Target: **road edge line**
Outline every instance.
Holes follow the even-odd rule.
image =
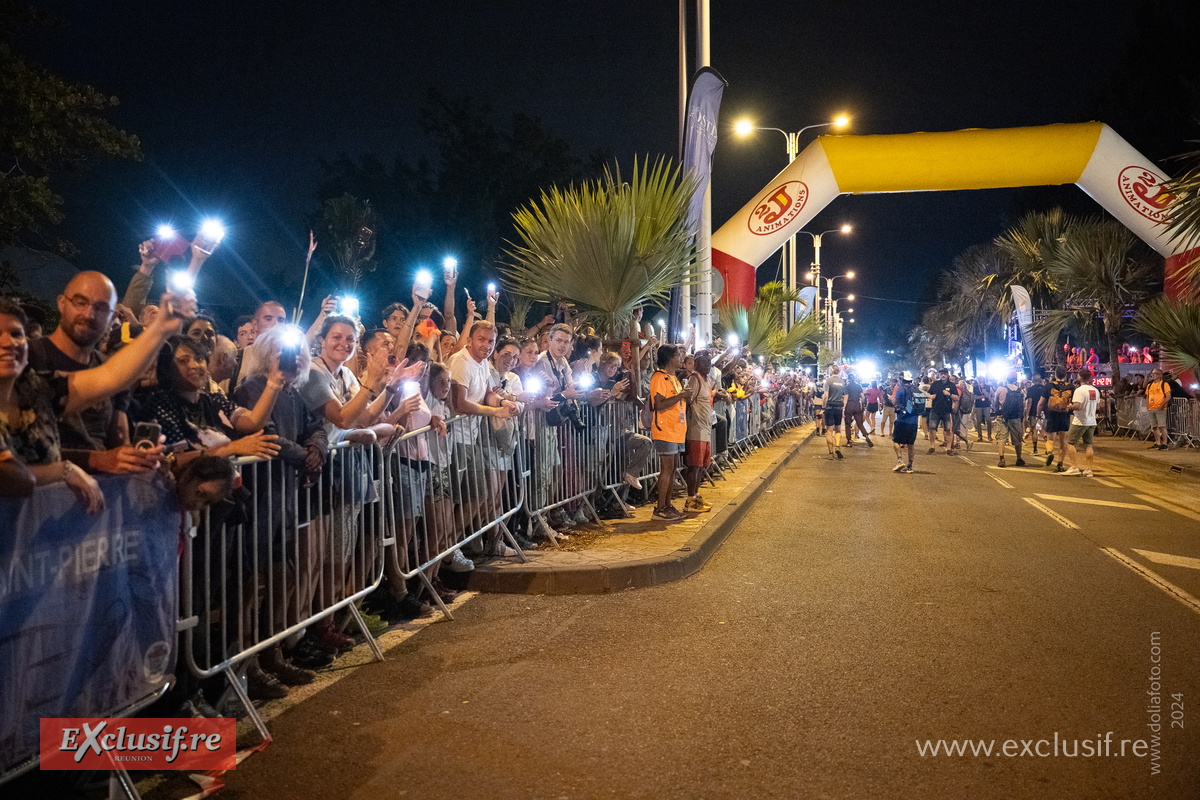
[[[1171,596],[1200,616],[1200,600],[1147,568],[1129,558],[1113,548],[1100,548],[1105,553],[1127,567],[1158,588]]]

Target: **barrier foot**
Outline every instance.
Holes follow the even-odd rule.
[[[518,558],[521,563],[527,563],[527,559],[522,549],[518,544],[514,536],[506,525],[502,521],[498,523],[503,537],[507,541],[508,545],[516,551]]]
[[[616,488],[610,488],[609,490],[616,501],[621,505],[623,512],[623,517],[627,519],[632,517],[633,515],[627,511],[623,511],[626,505]]]
[[[581,499],[588,512],[595,523],[602,526],[603,524],[598,515],[590,499],[586,496]]]
[[[141,797],[127,771],[123,768],[114,764],[109,780],[109,800],[120,800],[120,798],[127,798],[127,800],[141,800]]]
[[[426,572],[422,570],[418,573],[428,593],[445,618],[451,621],[455,620],[450,611],[434,588]],[[436,567],[435,563],[430,569]]]
[[[351,603],[347,606],[355,622],[365,637],[368,644],[376,661],[384,661],[385,657],[379,647],[375,638],[369,631],[358,607],[355,603]]]
[[[543,531],[547,536],[551,543],[557,548],[559,547],[558,539],[556,531],[550,526],[540,512],[532,515],[533,520],[540,525]]]
[[[233,664],[223,670],[230,685],[258,731],[264,743],[269,743],[272,738],[263,719],[254,706],[242,682],[240,672],[235,669]]]

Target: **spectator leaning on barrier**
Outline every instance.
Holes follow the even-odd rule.
[[[658,350],[656,370],[651,379],[650,390],[652,413],[651,433],[655,449],[659,455],[661,468],[658,480],[658,502],[652,514],[653,519],[671,522],[682,520],[683,516],[670,502],[674,487],[676,470],[679,456],[684,453],[687,429],[687,396],[675,374],[683,364],[683,352],[679,347],[672,345],[661,345]]]
[[[536,425],[537,480],[533,483],[536,492],[534,508],[544,508],[547,503],[548,492],[563,464],[562,453],[562,439],[559,435],[558,426],[569,423],[562,410],[580,396],[567,357],[571,352],[573,339],[571,328],[563,323],[556,323],[546,333],[546,350],[542,352],[531,372],[541,381],[545,395],[557,404],[555,413],[541,417],[545,424]],[[557,508],[549,514],[548,523],[558,530],[571,529],[575,524],[568,520],[561,509]]]
[[[1160,369],[1156,368],[1151,371],[1150,376],[1144,390],[1147,402],[1154,442],[1150,449],[1157,449],[1164,450],[1168,448],[1167,417],[1171,400],[1173,396],[1172,387],[1165,379]]]
[[[97,347],[108,331],[116,303],[116,291],[109,279],[99,272],[81,272],[70,281],[58,299],[59,325],[51,334],[28,345],[28,369],[48,376],[54,373],[70,373],[100,366],[103,362]],[[158,455],[129,446],[127,415],[129,392],[121,391],[110,397],[106,396],[92,406],[59,416],[57,423],[63,457],[90,472],[103,473],[143,472],[158,466]]]
[[[194,305],[194,296],[168,296],[163,301],[164,313],[136,339],[102,365],[74,371],[39,373],[29,368],[28,345],[25,334],[26,315],[14,301],[0,297],[0,447],[28,468],[38,485],[64,482],[77,493],[89,511],[94,512],[103,507],[103,496],[96,481],[74,463],[62,460],[58,421],[60,415],[70,416],[109,398],[133,384],[152,362],[163,342],[181,328],[187,310]],[[148,447],[144,457],[156,466],[163,451],[161,446]],[[8,469],[28,478],[22,470]]]
[[[701,351],[694,355],[693,370],[688,378],[686,409],[686,467],[685,478],[688,495],[684,505],[684,512],[711,512],[711,506],[699,495],[699,488],[711,463],[713,420],[713,401],[715,390],[709,376],[712,368],[710,353]]]

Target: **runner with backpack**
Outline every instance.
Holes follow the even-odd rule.
[[[1025,397],[1020,387],[1017,372],[1009,372],[1006,384],[997,390],[996,397],[1002,421],[996,440],[999,459],[998,467],[1006,467],[1005,448],[1006,442],[1010,441],[1016,453],[1016,467],[1026,466],[1022,457],[1022,443],[1024,430],[1025,408]]]
[[[1056,449],[1058,456],[1057,472],[1063,472],[1067,448],[1067,433],[1071,423],[1072,396],[1075,388],[1068,380],[1068,373],[1064,366],[1060,365],[1055,368],[1054,378],[1047,387],[1043,401],[1048,439],[1045,465],[1049,467],[1054,461]]]
[[[918,396],[912,389],[912,372],[904,371],[901,376],[892,396],[892,401],[896,415],[893,427],[893,442],[897,460],[892,472],[912,473],[916,440],[919,424],[925,404],[925,395]],[[907,465],[903,460],[900,453],[907,448]]]

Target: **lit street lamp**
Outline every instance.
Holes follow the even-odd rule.
[[[799,153],[800,136],[807,130],[831,126],[841,129],[849,125],[849,116],[840,115],[832,121],[808,125],[793,133],[778,128],[756,126],[749,119],[742,119],[735,124],[735,133],[740,137],[745,137],[758,130],[766,130],[777,131],[785,136],[789,165],[795,160]],[[793,291],[798,289],[796,265],[796,237],[792,236],[784,249],[783,272],[785,286]],[[814,237],[814,245],[816,249],[815,272],[819,276],[819,263],[820,234],[808,234]],[[795,303],[790,303],[786,326],[790,328],[795,317]],[[850,232],[850,225],[843,225],[840,230],[844,233]]]

